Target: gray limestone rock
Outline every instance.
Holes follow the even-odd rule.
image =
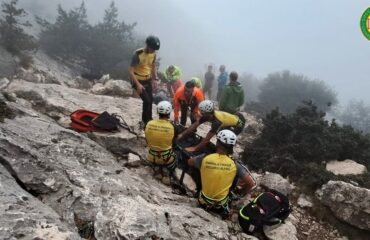
[[[356,227],[370,231],[370,190],[368,189],[357,187],[345,182],[339,181],[329,181],[327,184],[323,185],[321,189],[316,192],[317,196],[324,205],[328,206],[337,218],[350,224]]]
[[[277,225],[271,226],[264,226],[264,232],[268,239],[271,240],[283,240],[281,239],[288,240],[298,240],[297,235],[297,231],[295,227],[290,221],[286,221],[285,223]]]
[[[287,179],[284,179],[281,175],[273,173],[269,173],[261,177],[260,182],[261,186],[262,186],[266,187],[270,189],[274,189],[286,195],[290,193],[291,192],[293,188]]]
[[[60,216],[52,209],[41,202],[18,185],[16,181],[3,166],[6,162],[0,156],[0,229],[0,239],[50,239],[73,240],[81,239],[79,235],[75,232],[75,229],[60,221]]]
[[[69,228],[77,227],[81,231],[88,226],[97,239],[138,238],[143,239],[156,236],[168,239],[226,239],[230,236],[227,223],[197,207],[197,201],[184,196],[180,196],[172,193],[172,189],[155,180],[147,167],[130,169],[124,168],[118,163],[116,157],[100,145],[90,139],[85,135],[63,128],[55,123],[52,119],[31,109],[26,110],[17,103],[12,103],[12,108],[18,108],[21,114],[11,121],[7,119],[0,126],[0,154],[4,160],[14,171],[27,190],[37,194],[41,200],[55,211]]]

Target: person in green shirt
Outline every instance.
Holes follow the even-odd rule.
[[[182,73],[179,67],[172,65],[171,65],[166,69],[165,74],[165,75],[167,82],[167,89],[171,98],[173,98],[174,95],[177,89],[182,86],[182,82],[181,77],[182,77]]]
[[[230,73],[229,79],[229,83],[225,88],[222,93],[221,98],[219,103],[219,107],[220,111],[229,112],[227,113],[233,114],[237,113],[240,109],[240,108],[244,103],[244,91],[241,85],[237,80],[238,76],[237,72],[234,71]]]

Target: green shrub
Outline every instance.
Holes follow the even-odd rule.
[[[264,127],[259,137],[252,143],[246,146],[243,156],[243,160],[253,169],[261,169],[282,174],[284,176],[288,176],[292,179],[314,188],[319,186],[326,181],[330,179],[340,179],[349,180],[344,177],[338,177],[333,175],[325,170],[325,163],[330,160],[339,159],[337,160],[352,159],[364,165],[370,170],[370,136],[356,130],[349,126],[339,126],[335,121],[329,122],[325,120],[325,113],[321,111],[311,102],[306,102],[301,106],[299,106],[294,114],[283,114],[277,109],[272,111],[263,119]],[[370,177],[368,174],[359,178],[359,184],[363,184],[369,187]]]

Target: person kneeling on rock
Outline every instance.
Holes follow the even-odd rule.
[[[170,102],[166,101],[160,101],[157,106],[157,111],[159,115],[159,119],[149,121],[145,128],[145,136],[146,140],[149,150],[147,159],[150,163],[154,170],[155,178],[162,180],[163,184],[169,185],[171,184],[171,180],[173,176],[173,172],[177,165],[177,159],[175,154],[173,150],[173,145],[176,135],[176,129],[173,123],[168,120],[172,111],[172,106]]]
[[[198,200],[201,207],[207,210],[210,210],[219,213],[224,220],[229,217],[229,197],[231,189],[235,186],[241,192],[247,192],[253,189],[256,185],[256,183],[252,176],[248,173],[246,169],[229,157],[229,155],[233,153],[233,147],[236,143],[236,135],[231,130],[225,129],[217,133],[216,153],[205,156],[203,155],[188,159],[188,165],[196,168],[200,170],[202,188],[199,194]]]

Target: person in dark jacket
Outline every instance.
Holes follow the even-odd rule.
[[[222,93],[221,98],[219,103],[219,107],[220,111],[229,112],[227,113],[234,114],[239,111],[240,107],[244,104],[244,91],[241,85],[237,80],[238,76],[237,72],[234,71],[230,73],[229,79],[229,83],[225,88]]]
[[[220,101],[221,96],[227,82],[228,77],[228,73],[224,70],[226,69],[225,65],[221,65],[219,69],[220,73],[220,74],[217,79],[218,83],[217,101]]]

